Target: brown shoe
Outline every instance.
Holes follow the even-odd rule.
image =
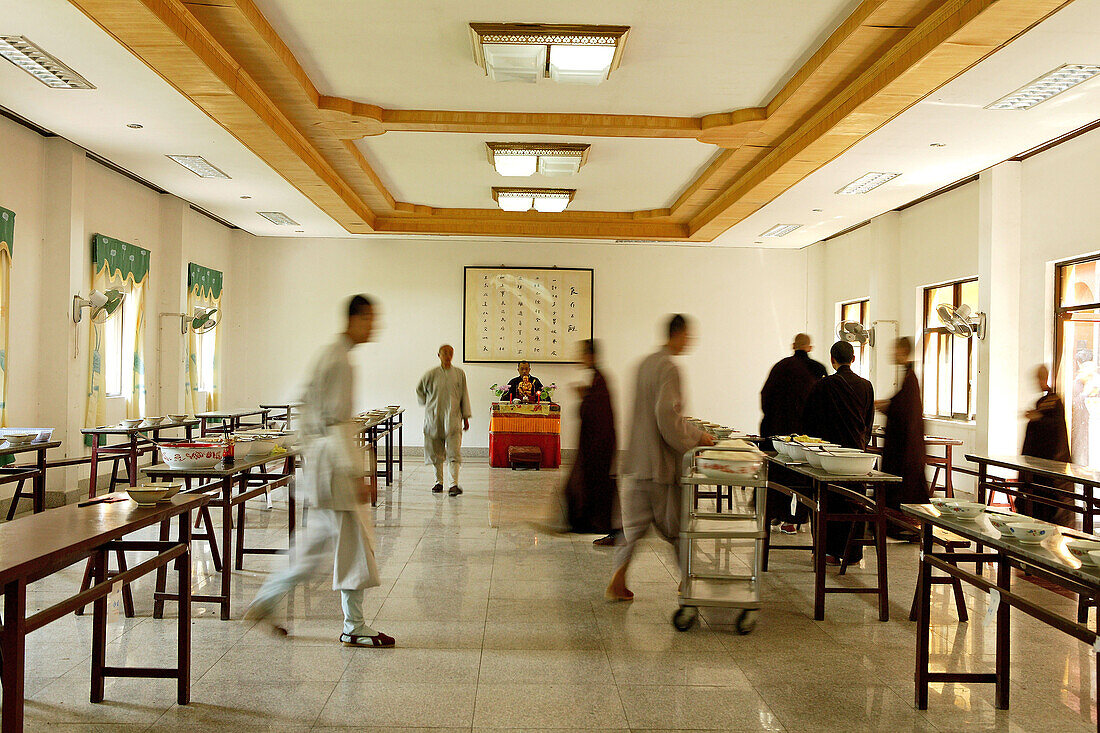
[[[395,639],[383,633],[378,633],[377,635],[371,636],[364,636],[345,634],[341,634],[340,641],[346,646],[370,648],[391,648],[395,646]]]
[[[615,546],[617,543],[619,537],[618,533],[612,533],[603,537],[593,540],[592,544],[596,546],[606,547]]]

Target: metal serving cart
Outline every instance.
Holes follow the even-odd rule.
[[[762,572],[762,547],[768,528],[764,526],[767,478],[767,461],[759,450],[710,445],[693,449],[684,455],[681,474],[681,520],[679,536],[682,579],[678,609],[672,617],[672,623],[678,630],[687,631],[697,622],[698,607],[721,607],[741,610],[735,622],[738,633],[749,634],[755,626],[761,602],[759,582]],[[727,475],[700,469],[700,453],[735,453],[736,462],[746,464],[738,471]],[[724,498],[730,511],[721,511]]]

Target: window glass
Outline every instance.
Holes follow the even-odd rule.
[[[126,330],[129,307],[129,299],[127,296],[120,307],[103,325],[104,342],[101,353],[103,358],[102,367],[104,371],[105,388],[107,397],[118,397],[124,395],[126,378],[133,359],[132,349],[127,356]],[[115,281],[107,287],[127,293],[127,289]]]
[[[196,347],[199,370],[199,390],[205,392],[212,392],[214,388],[215,351],[217,326],[204,333],[196,334]]]
[[[956,308],[966,303],[974,313],[978,313],[978,280],[972,279],[925,288],[924,332],[923,395],[926,415],[943,418],[974,419],[976,400],[975,380],[977,373],[977,351],[974,338],[964,339],[950,334],[937,316],[937,309],[941,304]]]
[[[1067,406],[1072,460],[1076,463],[1088,466],[1100,465],[1100,376],[1097,369],[1097,349],[1100,344],[1100,271],[1097,258],[1089,261],[1061,265],[1056,268],[1055,339],[1054,384]]]

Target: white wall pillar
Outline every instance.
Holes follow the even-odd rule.
[[[159,198],[159,229],[157,253],[152,259],[156,274],[156,296],[148,322],[147,333],[153,336],[147,340],[146,349],[153,349],[154,376],[149,386],[150,414],[182,413],[184,409],[184,380],[185,336],[180,333],[181,324],[179,318],[163,315],[185,312],[187,302],[186,293],[187,263],[184,253],[185,217],[189,205],[181,199],[165,194]]]
[[[50,138],[45,141],[45,181],[42,268],[43,277],[40,290],[42,321],[57,326],[41,329],[39,353],[51,355],[39,375],[39,423],[53,426],[67,456],[81,455],[84,451],[81,432],[85,411],[87,387],[88,320],[86,316],[78,327],[72,320],[72,299],[77,293],[86,298],[90,285],[90,242],[85,239],[84,215],[86,156],[82,149],[61,138]],[[67,481],[66,471],[49,474],[51,487]]]
[[[983,172],[979,179],[979,248],[978,259],[980,311],[987,314],[989,327],[987,338],[978,342],[977,451],[992,454],[1016,454],[1020,446],[1020,366],[1019,347],[1021,264],[1021,163],[1004,162]]]
[[[876,217],[868,224],[871,241],[872,274],[868,293],[869,301],[869,317],[872,322],[883,321],[876,328],[876,343],[871,352],[870,374],[877,399],[889,398],[898,388],[897,369],[893,362],[893,342],[898,334],[897,325],[886,321],[901,321],[900,276],[899,263],[901,214],[895,210]]]

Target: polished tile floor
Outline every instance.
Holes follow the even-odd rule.
[[[383,584],[367,593],[367,608],[377,628],[397,637],[398,649],[348,649],[338,644],[339,604],[325,576],[295,593],[287,605],[288,639],[275,638],[240,617],[270,569],[285,564],[286,558],[251,556],[236,577],[234,620],[222,623],[213,607],[194,606],[192,705],[176,706],[172,681],[109,679],[104,704],[88,703],[89,618],[66,617],[28,638],[27,728],[61,731],[470,730],[498,729],[800,731],[1095,730],[1095,667],[1091,649],[1020,615],[1013,617],[1011,710],[995,710],[992,686],[934,685],[928,711],[912,708],[915,625],[907,620],[918,558],[914,545],[890,545],[891,622],[879,623],[873,596],[830,595],[825,622],[812,621],[812,580],[808,552],[776,552],[764,584],[765,605],[755,632],[740,637],[729,613],[707,612],[698,627],[680,634],[668,622],[676,606],[677,572],[667,546],[654,538],[645,542],[631,569],[630,585],[638,597],[632,604],[607,604],[602,595],[612,565],[612,551],[591,546],[591,536],[561,537],[536,529],[527,520],[542,519],[563,476],[557,471],[513,472],[471,462],[464,466],[465,495],[457,498],[430,494],[430,472],[412,460],[376,512]],[[971,623],[959,624],[943,588],[934,597],[933,659],[940,670],[992,670],[994,629],[984,625],[985,595],[967,590]],[[150,582],[135,586],[138,619],[124,619],[116,593],[110,605],[108,664],[174,664],[175,619],[152,620]],[[274,510],[254,501],[247,523],[250,545],[285,542],[286,505],[277,496]],[[43,608],[77,587],[81,569],[73,567],[31,588],[30,606]],[[1022,591],[1071,612],[1073,602],[1019,580]],[[876,561],[872,553],[841,582],[857,585],[873,578]],[[197,547],[195,568],[202,582],[215,583],[206,551]]]

